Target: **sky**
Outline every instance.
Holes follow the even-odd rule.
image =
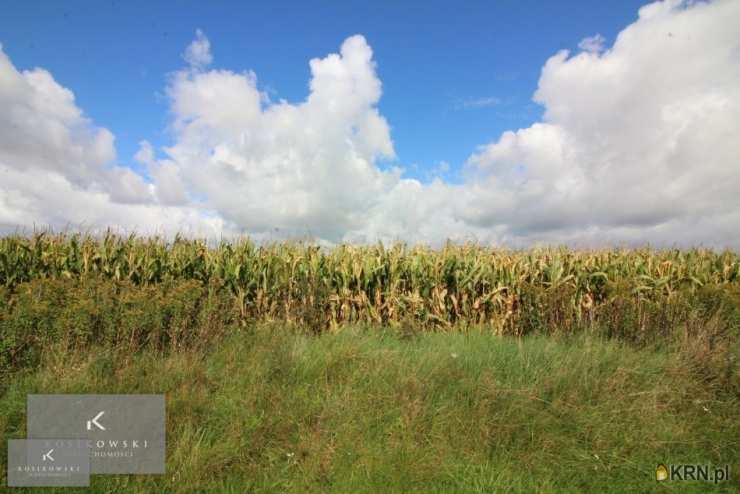
[[[247,234],[256,239],[307,237],[326,243],[392,241],[439,243],[447,239],[516,247],[553,243],[579,246],[634,245],[740,247],[740,30],[740,1],[685,2],[670,0],[662,2],[468,2],[464,8],[451,2],[346,2],[246,4],[242,2],[0,2],[0,230],[47,226],[71,229],[119,228],[126,231],[218,237]]]

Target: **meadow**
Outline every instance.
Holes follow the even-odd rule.
[[[165,393],[167,398],[167,474],[163,476],[92,476],[93,492],[732,492],[740,487],[737,475],[719,485],[698,481],[655,482],[656,463],[730,464],[731,474],[740,466],[740,370],[740,256],[733,251],[636,249],[584,250],[549,248],[514,251],[448,243],[439,250],[421,246],[339,246],[329,250],[305,243],[255,244],[247,240],[209,244],[200,240],[52,234],[0,237],[0,428],[5,438],[24,438],[26,393]]]

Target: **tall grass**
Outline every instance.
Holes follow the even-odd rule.
[[[426,333],[409,340],[381,327],[346,327],[341,334],[300,335],[279,324],[253,327],[225,338],[219,346],[164,355],[147,349],[124,360],[99,343],[84,352],[71,352],[54,344],[44,362],[32,372],[14,379],[7,393],[0,395],[0,433],[9,438],[25,438],[27,393],[165,393],[167,397],[167,475],[92,475],[91,492],[243,493],[247,492],[426,493],[555,492],[572,493],[637,492],[738,492],[739,431],[737,427],[738,399],[705,384],[688,366],[680,353],[641,349],[583,334],[572,337],[501,338],[478,332]],[[654,475],[657,462],[729,465],[733,480],[717,485],[696,481],[656,483]],[[5,448],[0,448],[0,465],[5,463]],[[69,492],[45,488],[30,492]]]

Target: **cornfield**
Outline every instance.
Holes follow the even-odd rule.
[[[497,333],[521,333],[525,307],[544,310],[542,305],[557,294],[561,314],[555,315],[557,323],[567,326],[593,319],[599,309],[619,297],[648,302],[670,301],[678,293],[689,296],[702,287],[737,287],[740,283],[740,258],[736,252],[719,252],[703,249],[686,250],[622,249],[586,251],[552,248],[512,251],[449,243],[440,249],[408,245],[339,246],[328,251],[311,244],[286,242],[258,246],[247,239],[210,246],[203,240],[124,237],[110,233],[100,236],[39,233],[32,236],[17,235],[0,238],[0,283],[10,294],[23,283],[39,279],[79,279],[94,276],[141,287],[179,280],[192,280],[204,285],[219,287],[232,295],[236,310],[242,319],[281,320],[298,323],[311,319],[320,326],[333,327],[346,323],[363,322],[393,325],[411,319],[428,326],[444,328],[463,323],[487,326]]]

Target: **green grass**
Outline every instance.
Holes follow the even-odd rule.
[[[737,492],[740,443],[737,393],[711,380],[676,346],[645,350],[584,333],[569,338],[552,336],[500,337],[474,331],[412,334],[376,327],[346,327],[337,333],[308,336],[276,324],[244,327],[210,345],[179,351],[144,350],[132,353],[97,345],[75,352],[52,344],[38,365],[15,372],[0,395],[0,429],[6,439],[25,437],[25,402],[27,393],[166,393],[167,407],[167,473],[162,476],[92,476],[91,492],[587,492]],[[729,464],[733,481],[718,485],[693,481],[656,483],[653,472],[658,462]],[[0,458],[5,465],[7,451],[3,448]]]

